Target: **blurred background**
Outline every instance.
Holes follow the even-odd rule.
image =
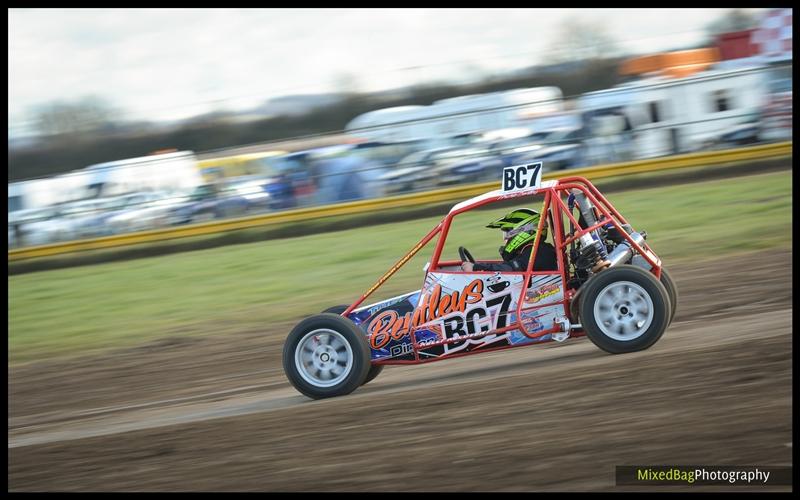
[[[680,9],[519,10],[185,9],[10,9],[9,14],[9,92],[8,247],[15,248],[441,188],[496,179],[499,167],[540,159],[548,170],[564,170],[685,153],[790,140],[792,133],[792,9],[696,9],[687,19]],[[392,29],[363,32],[363,22]]]
[[[792,465],[792,8],[637,9],[9,9],[8,218],[8,477],[12,491],[594,491],[615,489],[614,465],[662,464]],[[304,318],[356,300],[457,203],[498,187],[503,166],[542,160],[546,178],[580,175],[592,181],[664,262],[679,289],[674,323],[648,351],[612,357],[582,338],[417,366],[390,366],[374,381],[345,397],[313,402],[292,389],[283,371],[282,354],[287,334]],[[499,232],[485,227],[510,207],[496,205],[464,214],[448,239],[442,259],[456,259],[463,244],[481,258],[496,258]],[[419,290],[435,244],[433,239],[363,304]]]

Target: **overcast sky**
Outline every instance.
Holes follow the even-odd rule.
[[[126,119],[154,121],[180,119],[217,109],[245,110],[281,95],[335,91],[348,78],[364,91],[401,87],[415,81],[451,76],[461,78],[548,62],[547,52],[564,19],[574,18],[601,23],[626,52],[644,53],[691,45],[703,40],[705,26],[728,9],[313,9],[9,9],[9,136],[23,135],[31,130],[30,109],[50,101],[74,101],[89,95],[102,97],[122,111]],[[764,9],[745,9],[757,14]]]

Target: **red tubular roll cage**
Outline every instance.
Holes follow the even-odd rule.
[[[564,295],[561,301],[549,302],[525,308],[526,311],[562,304],[566,318],[570,316],[569,309],[573,291],[567,289],[568,275],[565,253],[567,246],[582,236],[608,224],[612,224],[634,250],[652,266],[651,271],[658,280],[661,273],[661,261],[647,244],[639,245],[621,225],[629,224],[588,179],[575,176],[543,182],[539,188],[506,193],[496,190],[455,205],[446,216],[404,256],[394,265],[365,293],[341,315],[347,316],[434,238],[437,234],[441,234],[438,240],[427,272],[438,270],[441,255],[452,220],[457,215],[490,203],[544,194],[544,203],[528,265],[523,275],[523,284],[528,284],[534,275],[560,275]],[[558,267],[557,271],[532,271],[543,227],[552,218],[554,229],[553,233]],[[598,223],[582,229],[561,197],[574,189],[583,194],[595,206]],[[533,333],[528,332],[520,318],[523,308],[523,299],[528,287],[523,286],[517,301],[516,320],[510,325],[489,333],[501,333],[511,330],[519,330],[531,340],[562,331],[560,326]],[[419,360],[419,348],[413,330],[410,334],[416,361],[385,361],[377,364],[415,364],[471,354],[471,352],[455,354],[426,360]],[[569,235],[564,235],[562,213],[571,222],[575,232]],[[507,346],[481,350],[485,352],[508,348]],[[490,273],[485,271],[476,271],[468,274]]]

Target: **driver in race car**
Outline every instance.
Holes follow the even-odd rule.
[[[486,226],[488,228],[498,228],[502,230],[504,244],[499,249],[503,262],[499,263],[487,262],[483,263],[479,262],[474,263],[466,261],[461,264],[462,270],[467,272],[476,271],[501,271],[522,272],[526,271],[535,239],[540,217],[537,211],[527,208],[518,208]],[[556,252],[553,246],[545,241],[547,237],[547,227],[545,226],[542,231],[533,267],[534,271],[558,270]]]

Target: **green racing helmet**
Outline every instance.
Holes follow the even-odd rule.
[[[515,257],[520,250],[527,245],[534,242],[536,233],[541,215],[537,211],[527,208],[518,208],[485,226],[488,228],[499,228],[504,232],[505,245],[500,248],[501,256],[506,260]],[[546,237],[546,233],[543,233],[543,237]]]

